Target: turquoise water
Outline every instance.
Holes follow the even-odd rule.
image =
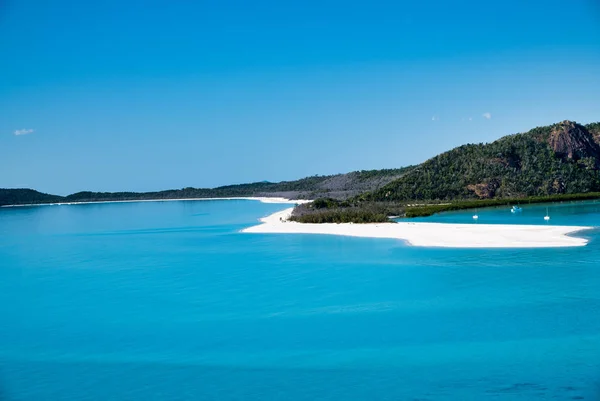
[[[557,225],[586,226],[598,224],[598,215],[600,215],[600,200],[593,201],[553,203],[548,204],[520,205],[522,212],[511,213],[511,208],[507,206],[452,212],[447,212],[427,217],[410,219],[410,221],[436,222],[470,224],[514,224],[537,225]],[[546,214],[551,218],[547,221],[543,219]],[[478,219],[474,220],[472,215],[477,215]]]
[[[592,242],[584,248],[562,249],[500,250],[429,249],[408,247],[400,241],[311,235],[275,235],[241,234],[239,230],[255,223],[258,218],[288,206],[247,201],[187,201],[0,208],[0,400],[352,400],[557,400],[596,399],[600,394],[600,252],[597,231],[587,232]],[[600,211],[595,203],[549,206],[553,223],[600,225]],[[505,210],[478,211],[481,222],[539,222],[546,210],[527,209],[519,217]],[[428,221],[468,221],[473,212],[432,216]]]

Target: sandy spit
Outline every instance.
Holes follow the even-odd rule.
[[[402,240],[411,245],[425,247],[466,248],[540,248],[584,246],[589,242],[584,238],[579,238],[571,235],[591,227],[571,226],[527,225],[456,224],[434,223],[413,223],[409,222],[391,223],[359,224],[346,223],[340,224],[310,224],[287,221],[293,209],[289,208],[260,219],[261,224],[244,229],[244,233],[317,234],[351,236],[356,237],[389,238]]]

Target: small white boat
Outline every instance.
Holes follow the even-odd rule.
[[[511,211],[513,213],[517,213],[522,212],[522,208],[521,208],[517,206],[512,206]]]
[[[550,219],[550,217],[548,213],[548,207],[546,211],[546,216],[544,218],[545,221],[549,221]]]

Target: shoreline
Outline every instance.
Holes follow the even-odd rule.
[[[220,198],[187,198],[165,199],[151,199],[129,200],[118,200],[96,201],[68,202],[47,203],[29,204],[4,205],[0,208],[28,207],[35,206],[55,206],[70,205],[91,204],[114,203],[152,202],[183,201],[203,201],[226,200],[246,200],[259,201],[262,203],[287,204],[298,204],[311,202],[313,200],[306,200],[302,199],[296,200],[292,200],[280,197],[224,197]]]
[[[326,223],[322,224],[306,223],[300,223],[287,220],[291,214],[293,208],[288,208],[260,219],[260,224],[240,230],[243,233],[304,234],[336,235],[357,237],[399,239],[412,246],[427,247],[456,248],[548,248],[584,246],[588,244],[588,239],[570,236],[577,233],[594,227],[572,226],[513,225],[479,224],[418,223],[409,222],[356,224],[350,223]]]

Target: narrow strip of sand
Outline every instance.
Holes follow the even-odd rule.
[[[586,246],[588,239],[569,236],[577,232],[592,228],[579,226],[521,225],[419,223],[404,222],[396,223],[358,224],[345,223],[341,224],[312,224],[292,222],[287,220],[291,214],[293,208],[289,208],[261,219],[262,224],[244,229],[242,232],[251,233],[322,234],[361,237],[400,239],[414,246],[456,248],[540,248]]]
[[[154,199],[132,200],[119,200],[97,201],[71,202],[44,203],[36,204],[28,204],[6,205],[0,207],[22,207],[41,206],[64,205],[97,204],[106,203],[123,203],[146,202],[157,202],[180,201],[205,201],[228,200],[246,200],[259,201],[263,203],[288,204],[298,204],[312,202],[309,200],[292,200],[280,197],[223,197],[219,198],[190,198],[168,199]]]

